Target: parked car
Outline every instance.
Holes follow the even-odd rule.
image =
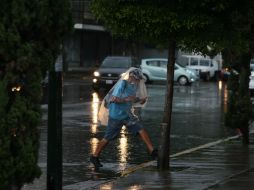
[[[251,59],[250,64],[250,70],[253,71],[254,71],[254,59]]]
[[[249,88],[251,95],[254,95],[254,71],[252,71],[250,77],[249,84]]]
[[[141,62],[141,69],[147,83],[154,81],[166,81],[167,79],[167,69],[168,59],[162,58],[150,58],[148,59],[142,59]],[[185,85],[190,84],[195,81],[199,78],[193,70],[185,68],[180,65],[176,63],[175,62],[174,75],[174,81],[177,82],[181,85]]]
[[[235,74],[239,74],[239,72],[234,69],[232,69],[225,67],[226,68],[222,68],[220,74],[220,79],[224,81],[227,81],[232,72]],[[253,72],[254,70],[254,59],[251,59],[250,62],[250,71]]]
[[[224,68],[222,69],[221,70],[220,75],[220,79],[223,81],[228,81],[229,78],[232,73],[236,75],[240,74],[239,73],[237,70],[228,68]]]
[[[218,62],[212,59],[197,55],[182,55],[181,60],[183,61],[183,65],[184,65],[188,68],[194,69],[198,71],[201,79],[207,80],[207,81],[213,78],[217,79],[220,75],[220,66]]]
[[[129,69],[131,67],[140,67],[140,63],[139,62],[136,58],[129,56],[107,56],[102,62],[102,63],[96,71],[94,71],[93,76],[92,86],[95,91],[98,91],[103,88],[104,89],[109,89],[116,83],[123,73]]]

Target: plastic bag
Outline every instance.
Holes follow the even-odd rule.
[[[102,101],[100,108],[99,107],[98,118],[99,124],[103,126],[107,126],[108,122],[109,112],[108,108],[109,106],[113,91],[117,83],[121,80],[127,80],[129,76],[129,72],[134,69],[137,69],[135,68],[130,68],[130,69],[125,72],[125,73],[118,81],[110,90],[107,94]],[[147,92],[144,80],[140,80],[139,85],[136,96],[139,98],[147,98]],[[142,104],[141,105],[139,101],[131,106],[140,108],[145,106],[146,104],[147,103]],[[135,118],[133,118],[133,121],[139,121]]]

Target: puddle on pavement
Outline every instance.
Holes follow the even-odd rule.
[[[107,169],[102,169],[102,168],[95,170],[94,168],[93,171],[92,170],[91,174],[93,180],[99,179],[101,180],[108,179],[114,179],[118,177],[120,177],[120,173],[112,170]]]

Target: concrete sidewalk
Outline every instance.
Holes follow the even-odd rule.
[[[188,189],[199,190],[210,189],[233,190],[250,190],[254,189],[254,135],[252,131],[250,135],[250,144],[247,146],[242,145],[241,138],[237,137],[234,137],[214,142],[186,151],[171,156],[170,171],[159,172],[156,168],[156,162],[154,161],[142,164],[134,168],[130,168],[122,173],[122,176],[116,180],[104,183],[90,189],[97,189],[106,190],[113,189],[122,190],[129,189],[133,190],[146,189]]]

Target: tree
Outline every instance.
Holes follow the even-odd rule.
[[[250,59],[253,55],[254,51],[254,37],[253,33],[254,29],[254,24],[253,20],[254,14],[254,1],[245,0],[240,3],[237,1],[224,1],[221,11],[217,12],[217,18],[219,18],[218,22],[216,22],[214,33],[208,33],[209,38],[200,38],[196,40],[202,40],[204,45],[207,44],[211,45],[213,51],[209,53],[201,50],[203,53],[208,54],[215,52],[222,52],[223,65],[238,71],[240,75],[236,75],[233,71],[229,79],[229,83],[228,87],[229,91],[228,110],[225,116],[225,122],[226,126],[236,129],[239,129],[243,135],[243,143],[248,145],[249,139],[249,124],[253,119],[253,105],[250,98],[248,89],[250,70]],[[187,41],[185,44],[189,48],[195,48],[196,41],[194,44]],[[209,39],[209,41],[205,40]]]
[[[193,44],[191,41],[185,41],[184,44],[188,49],[196,49],[197,40],[202,40],[203,42],[198,43],[205,45],[209,44],[212,48],[212,52],[205,51],[205,48],[198,50],[205,54],[212,55],[217,52],[222,52],[223,65],[238,71],[240,75],[236,75],[232,71],[228,87],[229,91],[228,110],[225,116],[225,125],[235,129],[239,129],[243,136],[243,143],[248,145],[249,139],[249,124],[253,119],[253,105],[251,101],[248,88],[250,71],[250,59],[254,53],[254,15],[254,1],[245,0],[240,3],[237,1],[224,1],[224,5],[221,7],[221,11],[216,12],[216,17],[219,18],[213,28],[212,32],[204,33],[200,35],[210,35],[206,38],[201,36],[195,39]]]
[[[248,66],[250,56],[242,54],[243,55],[239,56],[241,63],[237,63],[240,67],[240,73],[235,74],[237,73],[231,72],[231,73],[228,84],[228,98],[228,104],[227,102],[228,107],[227,112],[225,115],[225,122],[226,126],[227,126],[234,129],[239,129],[239,130],[242,134],[243,138],[242,139],[243,144],[249,144],[249,124],[252,119],[253,121],[253,110],[254,108],[251,101],[249,94],[248,83],[248,79],[247,81],[245,80],[249,78],[249,70]],[[245,60],[243,59],[248,60],[248,61],[243,61]],[[247,88],[246,86],[247,83]]]
[[[14,0],[10,1],[2,0],[0,14],[0,63],[1,67],[0,84],[0,171],[0,189],[20,189],[24,183],[32,182],[34,178],[39,177],[41,172],[37,165],[39,144],[39,134],[38,127],[41,116],[40,103],[42,95],[42,87],[41,85],[42,77],[50,67],[53,67],[56,58],[59,52],[59,48],[62,41],[66,35],[70,30],[71,24],[70,16],[69,1],[57,0],[25,0],[27,1]]]
[[[224,25],[224,33],[226,33],[223,43],[224,48],[222,52],[224,63],[230,67],[238,71],[239,75],[232,72],[229,78],[228,89],[229,89],[228,110],[225,116],[225,122],[226,126],[236,129],[240,130],[243,136],[243,143],[248,145],[249,141],[249,124],[252,119],[253,121],[253,110],[254,108],[250,98],[249,89],[250,64],[250,60],[253,55],[254,51],[254,37],[253,33],[254,29],[254,5],[253,1],[244,0],[240,3],[233,1],[230,5],[228,11],[226,15],[223,19],[225,24]]]
[[[98,20],[104,24],[113,35],[121,36],[127,39],[137,40],[138,39],[147,42],[166,47],[168,48],[167,85],[165,101],[164,114],[162,124],[162,138],[161,147],[159,153],[159,160],[158,165],[159,169],[169,169],[170,132],[171,126],[172,105],[173,97],[173,85],[175,57],[177,47],[182,47],[193,50],[205,52],[205,50],[214,37],[220,25],[216,25],[222,15],[221,13],[224,8],[224,2],[213,0],[202,1],[196,0],[197,1],[177,0],[172,1],[160,0],[93,0],[90,8]]]

